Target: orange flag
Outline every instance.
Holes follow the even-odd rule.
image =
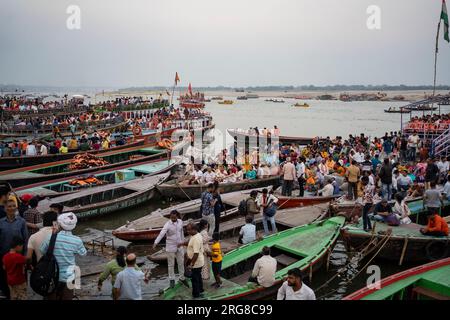
[[[180,79],[178,74],[176,71],[175,80],[175,85],[179,84],[177,83],[180,82]]]

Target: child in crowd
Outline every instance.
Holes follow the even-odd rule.
[[[220,233],[216,232],[213,235],[213,242],[211,246],[211,252],[212,268],[215,280],[214,287],[219,288],[222,284],[221,277],[222,257],[221,246],[219,240],[219,234]]]
[[[27,288],[25,268],[26,266],[26,257],[22,254],[24,245],[24,240],[18,237],[16,237],[12,240],[10,252],[3,256],[3,263],[4,269],[7,275],[7,282],[10,290],[10,294],[11,300],[27,300]]]

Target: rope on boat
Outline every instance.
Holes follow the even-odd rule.
[[[191,202],[192,200],[189,196],[180,185],[181,184],[177,183],[176,184],[184,194]]]
[[[351,283],[362,271],[366,269],[371,262],[375,259],[387,243],[392,235],[392,233],[387,233],[382,239],[376,243],[374,247],[370,248],[371,245],[376,242],[373,238],[377,239],[376,237],[372,237],[368,244],[359,252],[343,267],[338,270],[335,275],[325,282],[325,283],[315,290],[317,292],[323,288],[328,286],[333,280],[340,277],[346,271],[353,270],[357,273],[350,279],[344,280],[344,285]],[[366,256],[372,252],[379,247],[378,251],[370,258],[370,259],[364,266],[357,271],[358,263],[363,260]],[[319,297],[318,300],[322,299],[327,296],[336,292],[339,289],[333,289],[333,290]],[[352,266],[355,262],[356,266]]]

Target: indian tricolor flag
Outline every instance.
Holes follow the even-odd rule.
[[[442,3],[441,20],[445,21],[444,22],[444,39],[448,42],[450,42],[449,33],[449,21],[447,9],[445,0],[443,0]]]

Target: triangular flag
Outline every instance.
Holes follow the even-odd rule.
[[[447,9],[445,0],[443,0],[442,3],[441,20],[445,21],[444,22],[444,39],[448,42],[450,42],[449,31],[449,21]]]
[[[180,79],[178,74],[176,71],[175,80],[175,85],[179,84],[177,83],[180,82]]]

